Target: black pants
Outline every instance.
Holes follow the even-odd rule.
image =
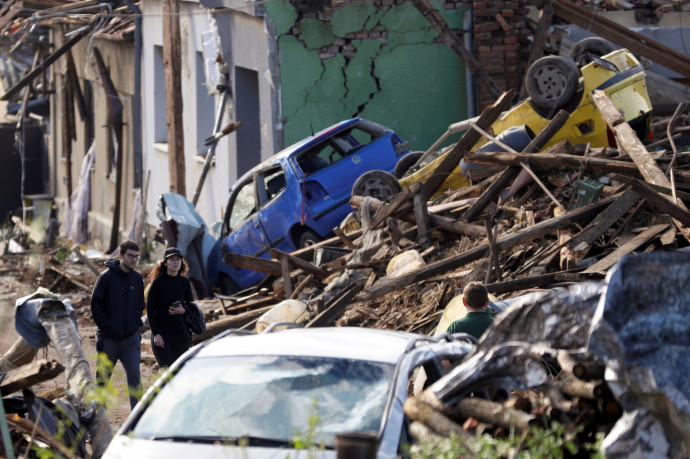
[[[152,348],[157,361],[160,368],[171,366],[180,356],[190,348],[191,344],[190,340],[184,338],[175,340],[169,337],[163,336],[164,343],[164,347],[159,347],[154,344],[153,337],[151,339]]]
[[[125,370],[128,387],[131,408],[134,408],[138,400],[135,393],[140,390],[140,377],[141,337],[139,333],[135,333],[128,338],[121,340],[115,340],[100,336],[97,339],[96,348],[98,352],[106,355],[113,366],[120,361]],[[103,385],[105,381],[110,379],[111,373],[111,368],[97,368],[99,385]]]

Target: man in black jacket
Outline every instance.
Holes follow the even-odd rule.
[[[118,259],[110,259],[105,263],[108,269],[99,275],[92,294],[91,305],[92,316],[98,328],[96,348],[98,352],[106,355],[112,365],[110,368],[98,368],[98,379],[100,386],[110,379],[112,368],[119,360],[125,368],[131,408],[138,402],[134,392],[140,388],[140,377],[141,341],[139,330],[142,325],[141,317],[145,306],[143,277],[134,269],[138,262],[140,249],[136,242],[128,240],[120,244]]]

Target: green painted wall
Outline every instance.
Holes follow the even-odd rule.
[[[341,120],[359,116],[390,127],[411,143],[413,150],[426,150],[451,124],[467,118],[465,67],[462,61],[438,35],[420,13],[409,3],[378,10],[371,4],[344,5],[336,8],[329,21],[306,17],[287,1],[278,0],[265,3],[266,14],[276,25],[280,62],[281,100],[284,129],[284,145],[288,146],[314,132]],[[462,29],[463,9],[446,11],[436,2],[432,2],[453,29]]]

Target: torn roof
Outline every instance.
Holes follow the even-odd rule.
[[[68,1],[64,0],[41,0],[37,1],[9,0],[0,9],[0,79],[6,90],[12,88],[31,70],[37,51],[43,48],[44,56],[49,53],[47,47],[50,27],[61,26],[65,33],[71,31],[77,32],[87,27],[93,29],[89,33],[99,38],[128,41],[133,39],[135,24],[134,8],[126,5],[115,8],[109,3],[101,3],[97,0]],[[21,94],[18,90],[9,100],[17,103],[21,98]]]

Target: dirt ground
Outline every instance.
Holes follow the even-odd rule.
[[[14,327],[14,309],[16,300],[32,293],[38,288],[37,278],[26,274],[25,268],[0,275],[0,354],[4,354],[9,349],[19,336]],[[83,351],[91,366],[92,373],[95,379],[96,350],[95,352],[96,328],[91,318],[89,305],[90,295],[84,292],[77,294],[64,296],[71,300],[78,312],[78,327],[82,339]],[[114,405],[107,408],[107,416],[112,428],[115,432],[130,413],[130,409],[126,389],[125,371],[119,362],[114,369],[112,381],[118,392]],[[144,390],[152,384],[157,376],[159,371],[157,364],[151,354],[142,353],[141,377]],[[38,394],[58,388],[67,388],[67,382],[64,373],[52,380],[33,386],[32,389]],[[56,351],[51,346],[38,351],[37,358],[57,359]],[[1,263],[6,266],[10,263]]]

